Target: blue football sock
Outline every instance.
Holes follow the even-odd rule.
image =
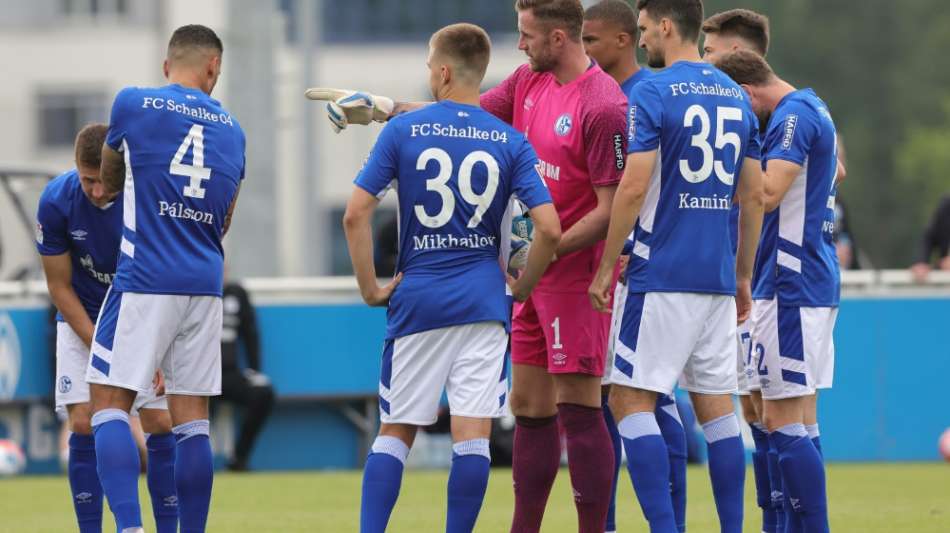
[[[69,439],[69,449],[68,476],[76,515],[80,533],[100,533],[102,529],[103,499],[103,493],[97,470],[95,443],[93,435],[82,435],[73,433]]]
[[[205,531],[212,493],[213,479],[213,459],[209,436],[210,424],[208,420],[195,420],[172,428],[177,442],[174,475],[178,501],[178,510],[181,533],[197,533]]]
[[[786,515],[784,507],[784,489],[779,462],[779,455],[773,439],[769,436],[768,441],[769,446],[768,453],[768,466],[769,480],[771,488],[771,496],[772,508],[775,514],[775,533],[786,533]]]
[[[448,505],[446,533],[472,533],[486,492],[489,477],[490,465],[489,439],[474,439],[453,444],[453,456],[448,483]]]
[[[610,438],[614,455],[614,461],[615,469],[614,474],[612,495],[607,517],[605,531],[610,532],[616,531],[616,496],[622,459],[622,443],[619,431],[615,420],[608,404],[608,395],[602,396],[602,407],[605,421]]]
[[[803,424],[799,423],[783,426],[770,435],[774,440],[779,453],[780,466],[786,488],[786,497],[791,503],[794,510],[800,517],[805,532],[812,533],[824,533],[829,531],[824,467],[817,450],[811,441]]]
[[[688,457],[686,435],[679,414],[675,399],[672,395],[659,395],[657,402],[655,413],[658,425],[668,450],[670,469],[670,487],[673,509],[678,531],[683,533],[686,529],[686,512],[687,492],[686,469]]]
[[[642,511],[650,526],[651,533],[671,533],[677,531],[670,492],[669,478],[670,472],[668,451],[653,412],[640,412],[626,416],[618,425],[628,461],[627,465]]]
[[[140,468],[140,460],[138,450],[129,426],[129,414],[119,409],[105,409],[95,413],[92,418],[99,480],[120,531],[127,528],[141,527],[142,523],[138,497],[138,479]]]
[[[708,464],[712,487],[722,533],[742,533],[744,480],[746,471],[744,447],[741,438],[738,420],[734,412],[703,424],[703,431],[708,447]]]
[[[147,470],[147,483],[152,504],[153,515],[155,519],[157,533],[177,533],[178,519],[178,501],[175,482],[175,455],[176,443],[175,436],[171,433],[149,435],[146,441],[148,455]]]
[[[777,519],[771,496],[771,487],[768,458],[769,447],[768,434],[766,428],[758,422],[750,424],[752,436],[756,447],[752,455],[753,469],[756,491],[757,503],[762,512],[762,533],[776,533]]]
[[[363,478],[360,523],[360,533],[383,533],[386,529],[391,514],[399,494],[404,464],[409,452],[408,446],[398,438],[387,436],[378,436],[366,461]]]
[[[820,437],[819,425],[817,423],[815,424],[805,426],[806,431],[813,444],[817,450],[823,461],[823,454],[821,446]]]

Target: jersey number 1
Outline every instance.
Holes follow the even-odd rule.
[[[211,169],[204,167],[204,149],[203,126],[197,124],[192,126],[188,133],[180,145],[170,165],[169,172],[173,175],[185,176],[190,178],[190,183],[183,188],[183,195],[187,197],[204,199],[206,191],[202,186],[202,181],[210,179]],[[185,155],[190,147],[193,147],[192,165],[187,165],[182,162]]]

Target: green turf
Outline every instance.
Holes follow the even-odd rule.
[[[340,533],[357,531],[360,477],[356,472],[324,473],[308,472],[280,474],[217,475],[209,530],[213,532],[313,532]],[[851,465],[832,465],[828,471],[833,532],[886,533],[950,533],[950,465],[934,463],[929,464]],[[33,533],[74,531],[72,510],[67,493],[67,480],[62,477],[26,477],[0,481],[0,532]],[[392,519],[390,531],[412,533],[439,532],[444,526],[445,487],[446,472],[412,472],[406,474],[400,499]],[[512,508],[511,476],[509,470],[493,470],[490,487],[476,531],[490,533],[507,532]],[[713,532],[718,530],[708,481],[704,469],[692,466],[689,471],[689,531]],[[559,473],[542,529],[545,533],[574,532],[576,523],[566,470]],[[620,492],[619,532],[647,532],[627,476],[624,472]],[[746,532],[757,532],[759,515],[755,507],[750,471],[747,477],[747,507]],[[145,516],[149,514],[144,480],[140,488]],[[150,516],[146,516],[146,530],[154,533]]]

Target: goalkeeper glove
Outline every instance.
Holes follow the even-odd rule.
[[[387,97],[375,95],[366,92],[343,89],[323,88],[309,88],[305,94],[308,99],[328,102],[326,106],[328,117],[335,132],[338,133],[347,127],[350,123],[366,125],[373,121],[384,122],[388,120],[392,113],[395,105],[393,100]]]
[[[511,249],[509,257],[508,270],[512,272],[523,270],[526,266],[531,243],[533,239],[533,223],[527,213],[515,215],[512,220],[511,237],[510,241],[511,245]]]

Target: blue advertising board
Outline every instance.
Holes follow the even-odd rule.
[[[834,389],[822,393],[819,403],[823,447],[826,458],[833,461],[913,461],[938,459],[937,438],[950,424],[950,414],[940,380],[950,374],[950,345],[947,326],[950,315],[950,298],[844,298],[835,334],[837,351]],[[364,435],[354,419],[354,412],[374,417],[358,400],[375,398],[385,321],[385,310],[355,305],[262,305],[257,308],[262,341],[263,371],[272,379],[279,402],[252,455],[251,467],[268,469],[349,468],[360,465]],[[0,438],[13,438],[23,444],[33,472],[49,472],[58,469],[57,422],[50,409],[53,382],[47,310],[38,307],[0,308]],[[219,411],[227,415],[216,423],[216,447],[226,454],[234,421],[228,409]],[[312,443],[320,442],[319,452]]]

